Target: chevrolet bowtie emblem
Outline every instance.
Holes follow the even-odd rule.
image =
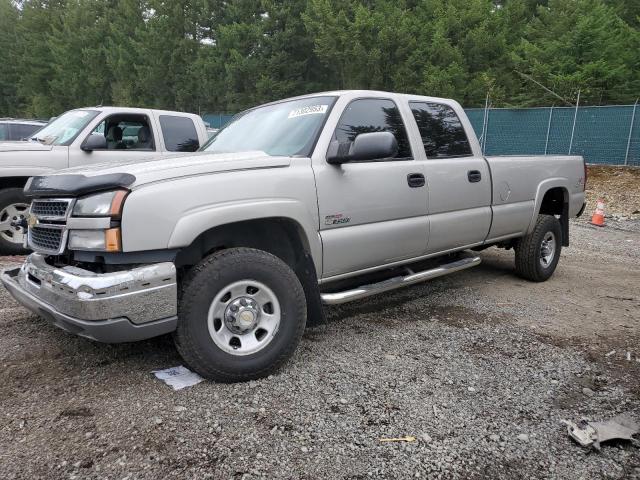
[[[27,222],[29,227],[33,227],[37,225],[39,223],[37,217],[33,215],[30,215],[28,218]]]

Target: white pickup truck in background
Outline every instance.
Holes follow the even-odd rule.
[[[25,229],[17,224],[26,216],[29,202],[23,194],[23,189],[29,177],[37,175],[45,175],[64,168],[86,166],[93,164],[126,160],[140,160],[155,156],[180,152],[193,152],[210,137],[204,123],[198,115],[172,111],[117,107],[87,107],[68,111],[55,119],[27,142],[0,142],[0,254],[24,253]]]

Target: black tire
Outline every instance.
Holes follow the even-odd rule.
[[[8,207],[15,204],[24,204],[28,205],[30,202],[25,196],[22,188],[7,188],[0,191],[0,223],[14,219],[4,210]],[[28,253],[28,250],[25,249],[22,242],[16,243],[10,240],[14,233],[13,229],[0,232],[0,255],[18,255]],[[24,213],[26,217],[27,212],[25,209]]]
[[[516,273],[521,277],[528,280],[538,282],[546,281],[552,276],[557,266],[560,257],[562,246],[562,234],[560,222],[557,218],[551,215],[538,215],[534,229],[531,233],[521,238],[516,245],[515,250],[515,261]],[[554,243],[553,257],[545,262],[542,257],[543,241],[548,240],[552,234]]]
[[[205,378],[225,383],[246,381],[267,376],[275,371],[292,356],[304,332],[306,321],[306,301],[302,286],[298,278],[289,266],[277,257],[264,251],[247,248],[231,248],[211,254],[191,269],[183,280],[179,302],[179,319],[174,338],[177,349],[189,367]],[[214,299],[228,286],[247,279],[260,282],[269,288],[276,297],[280,308],[280,323],[270,341],[259,351],[241,356],[226,352],[215,342],[209,330],[208,315]]]

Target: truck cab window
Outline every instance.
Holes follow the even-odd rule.
[[[447,105],[427,102],[410,102],[410,106],[421,136],[426,156],[430,158],[445,158],[471,156],[472,152],[468,139],[459,118],[453,109]]]
[[[14,140],[23,140],[31,138],[32,135],[43,127],[43,125],[27,124],[15,124],[11,126],[11,138]]]
[[[155,149],[148,119],[145,115],[112,115],[97,125],[91,133],[91,135],[104,135],[107,142],[107,150],[136,150],[149,151]]]
[[[399,160],[412,158],[412,155],[405,126],[398,108],[392,100],[386,99],[359,99],[351,102],[344,111],[336,128],[334,136],[339,143],[353,142],[358,134],[387,131],[394,135],[398,143],[398,153],[395,158]]]
[[[164,139],[166,150],[174,152],[195,152],[200,146],[197,132],[193,122],[190,118],[166,115],[160,115],[159,119]]]

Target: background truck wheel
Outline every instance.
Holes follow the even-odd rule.
[[[0,190],[0,254],[8,255],[23,254],[29,252],[23,246],[26,233],[26,229],[22,227],[17,228],[10,225],[13,221],[19,220],[27,216],[29,207],[29,200],[25,197],[22,188],[9,188]]]
[[[533,232],[520,239],[515,248],[515,259],[516,273],[521,277],[531,281],[540,282],[545,281],[551,277],[555,270],[559,260],[562,242],[560,221],[552,215],[538,215]]]
[[[183,282],[179,308],[179,321],[174,337],[177,349],[189,366],[203,377],[216,381],[227,382],[245,381],[266,376],[272,373],[293,354],[304,331],[306,320],[306,301],[301,283],[289,266],[277,257],[264,251],[246,248],[234,248],[221,251],[208,256],[190,270]]]

